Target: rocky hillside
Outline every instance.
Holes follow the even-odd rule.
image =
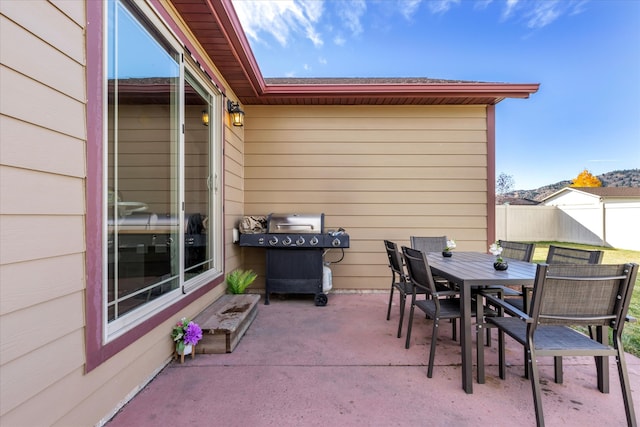
[[[619,170],[605,173],[597,176],[602,183],[602,187],[640,187],[640,169],[631,169],[627,170]],[[506,197],[513,198],[526,199],[539,201],[551,194],[571,184],[571,180],[567,180],[530,190],[516,190],[505,194]]]

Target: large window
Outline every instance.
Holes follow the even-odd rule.
[[[218,180],[220,175],[220,123],[210,118],[219,116],[220,95],[189,60],[181,44],[175,41],[144,3],[121,0],[109,0],[107,4],[106,109],[105,121],[104,186],[104,319],[106,340],[125,332],[132,326],[182,297],[186,292],[210,281],[222,272],[222,211]]]

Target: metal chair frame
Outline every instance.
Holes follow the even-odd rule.
[[[525,313],[489,293],[486,298],[511,316],[488,318],[487,321],[499,329],[499,374],[504,380],[506,372],[504,333],[525,347],[527,357],[525,370],[529,371],[537,422],[537,426],[544,426],[540,380],[537,358],[543,356],[552,356],[556,362],[564,356],[595,356],[598,379],[598,389],[605,394],[609,391],[608,356],[616,357],[628,426],[637,426],[621,337],[638,270],[638,264],[605,265],[591,264],[542,264],[538,266],[530,313]],[[584,335],[571,327],[576,325],[597,328],[598,334]],[[562,382],[562,366],[555,364],[555,382]],[[612,329],[613,345],[608,345],[608,336],[606,329]],[[483,347],[479,344],[478,351],[483,351]],[[479,364],[477,369],[485,369]]]

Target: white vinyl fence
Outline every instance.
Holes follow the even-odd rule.
[[[606,203],[598,205],[558,206],[496,205],[496,239],[523,241],[558,241],[612,247],[622,249],[640,250],[640,203]]]

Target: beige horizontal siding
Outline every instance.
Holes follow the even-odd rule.
[[[244,181],[245,177],[244,160],[244,128],[231,126],[227,123],[225,127],[224,138],[224,197],[225,245],[224,249],[225,253],[225,272],[229,272],[244,265],[243,251],[237,245],[233,243],[233,230],[237,225],[244,213]]]
[[[287,107],[246,106],[245,135],[245,214],[267,214],[271,212],[325,213],[325,229],[344,227],[351,236],[351,247],[345,250],[344,261],[332,265],[335,289],[388,289],[389,271],[382,241],[387,238],[406,245],[411,235],[445,235],[456,238],[460,250],[485,250],[487,234],[487,127],[485,106],[335,106]],[[244,248],[245,264],[264,274],[264,255],[263,251]],[[341,254],[330,251],[326,259],[337,259]]]
[[[19,419],[23,414],[31,419],[30,412],[38,412],[40,421],[33,425],[51,425],[54,420],[49,418],[50,414],[44,412],[42,407],[36,407],[31,404],[30,400],[70,373],[82,367],[84,362],[84,351],[79,350],[84,347],[84,336],[83,329],[77,329],[71,333],[64,335],[57,334],[56,339],[40,347],[35,351],[25,353],[9,362],[2,365],[2,425],[11,425],[5,415],[13,411],[15,415],[9,418]],[[64,407],[68,410],[79,402],[69,402],[62,393],[57,399],[57,404]]]
[[[346,179],[366,177],[374,177],[378,179],[399,179],[403,178],[412,179],[457,179],[486,180],[487,171],[484,165],[479,167],[459,166],[439,167],[409,166],[403,165],[393,168],[388,165],[381,167],[365,166],[355,167],[311,166],[290,165],[275,168],[267,165],[259,167],[253,166],[245,171],[246,179],[281,179],[293,176],[302,177],[306,179],[318,178],[327,179]],[[331,168],[330,173],[327,172],[327,167]]]
[[[70,199],[66,196],[72,194],[80,197],[84,191],[83,181],[74,177],[38,172],[26,169],[0,166],[0,214],[26,214],[37,215],[44,212],[54,215],[82,215],[86,211],[82,198]]]
[[[85,144],[83,140],[66,135],[22,121],[5,116],[0,115],[0,157],[2,164],[40,171],[83,178],[85,174]]]
[[[83,15],[85,10],[83,2],[57,2],[64,3],[64,8],[60,9],[56,4],[46,1],[29,1],[27,6],[21,1],[1,1],[0,6],[0,12],[23,28],[25,32],[45,41],[53,47],[63,53],[75,62],[84,64],[85,58],[84,30],[83,26],[85,18]],[[83,81],[78,81],[81,87]],[[82,21],[77,20],[81,17]]]
[[[84,102],[73,98],[69,96],[2,65],[0,69],[0,91],[2,95],[0,99],[0,109],[3,114],[26,122],[30,122],[42,127],[80,139],[86,139],[86,131],[84,118],[80,121],[74,118],[84,117]],[[29,102],[25,100],[37,100],[37,102]],[[2,3],[15,3],[11,1]]]
[[[249,180],[253,191],[275,191],[279,192],[294,191],[315,191],[366,192],[384,192],[401,190],[400,193],[415,192],[438,192],[445,188],[449,191],[467,192],[472,191],[486,191],[486,183],[478,180],[444,180],[440,179],[424,180],[398,179],[394,180],[386,179],[338,179],[328,178],[323,180],[313,179],[299,179],[294,181],[282,179],[269,180],[265,179],[253,181]]]
[[[391,141],[374,142],[370,141],[362,142],[351,141],[346,145],[342,142],[311,142],[307,141],[283,142],[271,142],[267,144],[256,144],[252,146],[252,152],[247,154],[256,154],[273,155],[273,152],[300,155],[335,153],[341,153],[345,155],[386,155],[395,155],[401,153],[411,152],[415,154],[435,155],[452,153],[450,145],[455,143],[458,150],[471,154],[486,154],[486,144],[482,140],[478,142],[444,142],[429,144],[422,142],[407,142]]]
[[[82,328],[84,324],[83,310],[71,309],[83,305],[84,292],[76,292],[71,294],[61,297],[3,316],[0,326],[0,333],[3,339],[0,345],[0,357],[5,364],[27,353],[32,352],[36,349],[56,340],[60,337],[71,333]]]
[[[0,316],[9,313],[25,308],[34,306],[80,291],[84,288],[84,260],[82,254],[75,253],[70,255],[47,258],[25,262],[6,264],[0,266],[0,276],[3,284],[2,295],[0,299]]]
[[[341,215],[357,217],[367,215],[374,211],[378,215],[387,217],[402,216],[423,216],[427,211],[431,215],[451,215],[456,212],[464,212],[468,215],[477,216],[483,216],[486,209],[486,205],[480,204],[464,203],[456,204],[455,209],[448,203],[426,203],[422,204],[416,203],[409,199],[405,202],[391,203],[386,204],[380,203],[361,203],[357,204],[347,203],[343,203],[331,206],[333,217],[337,217]],[[322,212],[326,205],[319,203],[296,203],[297,212]],[[290,204],[282,204],[274,203],[270,205],[274,212],[287,212],[287,209],[291,207]],[[263,204],[248,204],[244,204],[246,212],[260,212],[260,209],[264,209]],[[330,217],[326,221],[333,221]]]
[[[2,264],[6,264],[66,255],[83,252],[85,248],[84,239],[84,223],[83,216],[60,215],[56,216],[46,215],[3,215],[0,219],[0,252],[2,256]],[[18,282],[12,286],[19,286]]]
[[[0,37],[11,42],[5,43],[0,51],[0,60],[5,64],[10,64],[15,71],[24,75],[28,75],[32,78],[48,86],[53,87],[69,96],[81,101],[85,98],[84,86],[76,83],[83,80],[85,71],[83,63],[73,60],[69,60],[69,56],[54,47],[40,38],[31,33],[27,32],[17,24],[3,17],[0,17]],[[34,104],[29,101],[25,104]],[[25,51],[30,53],[25,55]]]

